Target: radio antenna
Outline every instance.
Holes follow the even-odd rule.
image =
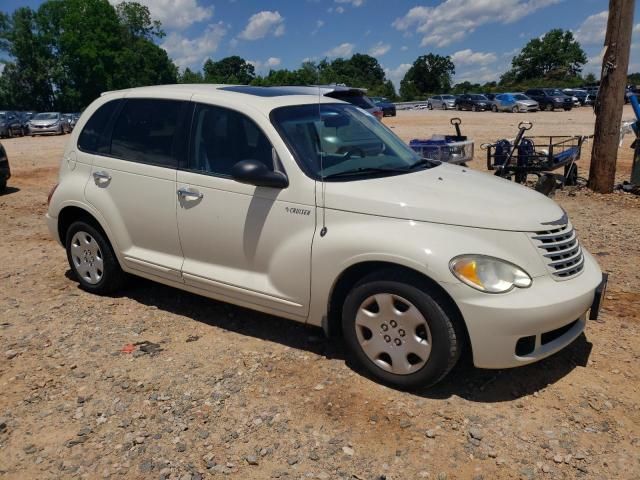
[[[326,221],[326,185],[324,177],[324,152],[321,139],[321,130],[318,131],[318,145],[320,152],[320,167],[321,189],[321,204],[322,226],[320,233],[321,238],[325,236],[327,232]],[[320,78],[320,66],[316,65],[316,80],[318,92],[318,100],[319,128],[320,130],[322,123],[321,95]]]

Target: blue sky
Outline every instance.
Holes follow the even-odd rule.
[[[367,53],[376,56],[390,78],[397,84],[416,57],[429,52],[452,56],[456,67],[456,81],[484,82],[497,79],[509,66],[511,58],[530,39],[543,34],[551,28],[571,29],[580,41],[590,60],[583,71],[599,73],[608,6],[608,0],[430,0],[426,1],[382,0],[291,0],[269,1],[231,0],[138,0],[150,8],[152,16],[162,21],[167,36],[159,42],[180,67],[200,68],[206,58],[218,59],[230,55],[239,55],[252,62],[259,73],[266,73],[271,68],[296,68],[305,60],[340,56],[347,57],[356,52]],[[640,14],[636,10],[630,71],[640,71]],[[38,7],[40,0],[3,0],[1,8],[6,12],[23,5]]]

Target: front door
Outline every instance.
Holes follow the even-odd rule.
[[[183,278],[186,284],[204,290],[211,296],[256,309],[297,319],[304,319],[308,312],[310,289],[310,269],[311,247],[316,222],[313,190],[309,191],[308,203],[293,202],[289,189],[278,189],[241,184],[231,178],[231,169],[238,161],[250,159],[259,160],[272,169],[281,168],[275,150],[266,135],[248,116],[234,110],[203,104],[196,104],[192,123],[189,159],[184,169],[179,170],[177,178],[178,198],[177,214],[180,239],[184,255]]]

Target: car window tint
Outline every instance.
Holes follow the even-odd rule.
[[[105,135],[108,122],[114,113],[121,100],[115,100],[104,104],[96,110],[87,122],[79,136],[78,141],[78,148],[83,151],[90,153],[109,153],[109,146]]]
[[[177,167],[177,159],[175,153],[176,133],[181,109],[183,102],[170,100],[148,99],[127,99],[114,125],[111,140],[111,155],[125,160],[175,168]]]
[[[188,168],[196,171],[218,175],[229,176],[234,165],[243,160],[257,160],[265,164],[269,169],[273,170],[273,164],[272,145],[264,134],[254,122],[244,115],[235,111],[219,107],[198,104],[195,109],[191,138],[191,151]]]

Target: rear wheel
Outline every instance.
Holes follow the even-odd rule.
[[[552,104],[548,104],[543,108],[547,111],[553,111],[554,109],[553,105]]]
[[[455,107],[457,111],[461,111],[462,109],[460,104],[456,104]]]
[[[496,106],[495,104],[491,106],[491,110],[494,112],[498,112],[498,109],[497,104]]]
[[[427,107],[429,110],[433,110],[433,106],[430,102],[429,104],[428,102]]]
[[[106,294],[114,292],[124,284],[125,276],[105,235],[92,225],[83,221],[77,221],[70,226],[66,233],[66,246],[68,261],[82,288],[90,292],[98,294]]]
[[[455,314],[449,310],[439,292],[432,292],[424,285],[416,285],[414,277],[392,272],[383,272],[366,276],[349,293],[343,306],[342,319],[343,333],[350,350],[359,364],[379,380],[397,387],[410,389],[432,385],[442,379],[453,367],[460,356],[462,335],[457,332],[454,323]]]

